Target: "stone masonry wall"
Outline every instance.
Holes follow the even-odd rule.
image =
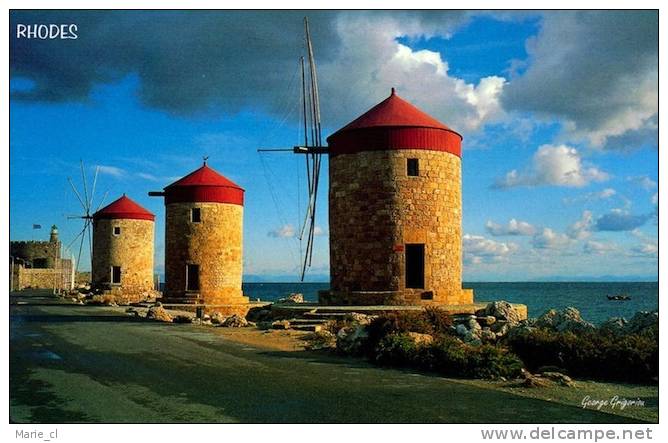
[[[14,264],[12,280],[12,290],[21,290],[26,288],[39,289],[69,289],[71,284],[72,266],[71,260],[67,259],[60,259],[53,268],[42,269],[26,268],[21,264],[17,263]]]
[[[472,302],[472,293],[461,289],[462,262],[461,229],[461,159],[449,153],[425,150],[393,150],[389,151],[370,151],[337,155],[330,158],[330,253],[332,293],[340,292],[351,304],[351,294],[358,304],[377,304],[380,291],[391,291],[391,304],[404,303],[459,304]],[[425,289],[406,289],[405,284],[405,247],[407,243],[425,243]],[[419,162],[419,177],[407,176],[407,158],[417,158]],[[422,300],[423,292],[433,291],[433,300]],[[364,294],[356,291],[368,292],[374,300],[364,300]]]
[[[111,284],[111,266],[121,266],[121,282],[120,287],[113,286],[113,292],[128,301],[137,301],[143,299],[147,291],[153,290],[154,250],[154,222],[149,220],[123,219],[102,219],[94,221],[93,239],[92,284],[94,288],[112,289]],[[121,227],[120,235],[113,236],[113,227]]]
[[[166,207],[165,252],[165,296],[169,301],[192,302],[208,304],[239,304],[248,302],[241,289],[242,276],[243,228],[243,206],[233,204],[195,202],[197,203],[170,203]],[[200,291],[186,292],[186,264],[199,264],[199,275]],[[191,222],[190,210],[195,207],[201,208],[201,222]]]
[[[26,260],[32,263],[37,259],[43,259],[46,263],[45,268],[54,268],[55,260],[60,258],[60,242],[38,241],[12,241],[10,244],[10,255],[16,257]]]

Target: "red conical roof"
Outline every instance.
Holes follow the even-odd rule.
[[[461,157],[461,135],[398,96],[393,88],[390,96],[327,138],[330,155],[353,153],[364,151],[410,149],[421,149],[447,152]]]
[[[243,198],[244,190],[239,186],[216,171],[208,166],[205,161],[203,166],[175,182],[164,188],[165,204],[181,202],[206,202],[227,203],[243,205]]]
[[[356,129],[376,127],[396,127],[400,126],[409,127],[425,127],[449,130],[448,127],[398,96],[393,87],[390,96],[350,123],[339,130],[337,133],[350,130]]]
[[[155,216],[144,208],[123,194],[120,198],[96,212],[93,216],[93,220],[106,219],[124,219],[155,220]]]
[[[171,188],[185,186],[220,186],[241,189],[242,188],[213,169],[209,167],[205,162],[203,166],[175,182],[169,185],[165,188],[166,190]]]

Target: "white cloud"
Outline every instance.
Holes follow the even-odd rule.
[[[105,165],[100,165],[96,168],[98,168],[100,174],[108,175],[117,178],[121,178],[125,176],[126,176],[126,171],[123,169],[117,167]]]
[[[632,256],[644,257],[649,258],[654,258],[658,256],[658,245],[655,243],[642,243],[642,244],[632,247],[630,251]]]
[[[598,192],[593,192],[573,197],[567,197],[562,200],[566,204],[573,204],[581,202],[585,202],[587,203],[596,201],[601,200],[605,200],[617,195],[616,189],[611,188],[606,188]]]
[[[530,165],[521,172],[513,169],[495,183],[494,187],[503,189],[508,188],[525,186],[529,187],[549,185],[553,186],[576,187],[581,187],[593,182],[600,182],[608,179],[609,175],[596,167],[584,165],[579,153],[575,148],[564,145],[551,145],[547,144],[539,147],[533,157]]]
[[[584,253],[588,254],[603,255],[612,252],[619,250],[616,244],[609,242],[604,242],[589,240],[584,244],[583,249]]]
[[[657,183],[647,175],[642,175],[640,176],[635,176],[627,177],[627,181],[628,181],[636,185],[649,192],[653,190],[657,187]]]
[[[585,210],[582,214],[581,218],[577,221],[568,227],[567,234],[570,238],[574,239],[579,240],[587,238],[591,235],[591,229],[593,225],[593,215],[591,211]]]
[[[278,228],[270,231],[266,234],[270,237],[279,238],[290,238],[297,237],[299,233],[293,225],[289,224],[286,224]],[[319,226],[314,226],[314,236],[324,236],[328,234],[323,228]]]
[[[270,231],[266,234],[270,237],[279,238],[290,238],[295,237],[296,231],[293,225],[289,224],[286,224],[278,228]]]
[[[529,236],[534,235],[536,231],[535,227],[527,222],[517,220],[513,218],[505,225],[498,224],[489,220],[486,222],[485,227],[488,233],[494,236],[500,236],[509,235],[520,236],[518,235]]]
[[[629,255],[635,257],[650,258],[654,258],[658,256],[658,239],[650,236],[646,234],[639,229],[635,229],[629,232],[634,237],[640,241],[640,243],[630,248]]]
[[[658,193],[654,193],[652,196],[651,201],[653,205],[657,205],[658,203]]]
[[[571,239],[567,235],[556,232],[549,228],[543,228],[542,232],[537,233],[532,240],[532,245],[537,249],[560,249],[566,247],[571,243]]]
[[[138,172],[140,173],[135,174],[140,178],[154,182],[157,182],[161,180],[157,177],[149,173]]]
[[[586,140],[595,147],[604,147],[610,140],[621,147],[630,148],[624,143],[633,142],[637,146],[656,138],[656,120],[658,109],[658,13],[654,11],[551,11],[544,14],[540,33],[527,41],[528,58],[526,71],[512,79],[504,90],[502,101],[506,109],[531,112],[561,119],[565,124],[565,135],[574,140]]]
[[[422,18],[401,15],[346,13],[337,16],[336,29],[341,45],[334,58],[320,64],[320,78],[328,80],[322,82],[322,96],[335,97],[323,112],[337,122],[347,122],[389,95],[390,87],[396,87],[398,94],[454,129],[463,132],[475,131],[487,122],[501,118],[503,114],[499,101],[506,80],[498,75],[481,78],[477,83],[470,83],[449,73],[449,66],[440,53],[428,50],[414,50],[396,40],[401,37],[419,37],[427,35],[431,31],[442,36],[449,30],[448,21],[453,19],[442,18],[442,25],[431,29]]]
[[[482,236],[466,234],[462,237],[463,243],[464,261],[470,264],[474,264],[500,262],[506,260],[511,255],[519,250],[519,246],[511,242],[498,242],[494,240],[488,239]]]

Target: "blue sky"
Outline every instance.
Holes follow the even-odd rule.
[[[657,19],[654,13],[513,13],[326,12],[310,14],[320,81],[325,137],[385,97],[393,85],[400,95],[464,134],[463,180],[465,280],[528,280],[562,276],[656,277],[658,245],[656,223],[658,163],[657,120],[658,108]],[[210,165],[246,189],[244,240],[246,275],[296,277],[299,264],[299,242],[294,236],[306,200],[304,158],[287,153],[256,153],[258,147],[288,147],[300,142],[297,60],[301,50],[301,13],[69,12],[13,12],[11,23],[79,23],[79,39],[47,42],[11,39],[10,160],[10,239],[47,238],[49,225],[56,223],[66,244],[79,232],[81,222],[65,218],[81,211],[66,179],[69,175],[80,187],[79,160],[83,159],[90,182],[96,166],[101,166],[95,200],[108,191],[107,203],[125,193],[156,214],[156,267],[160,273],[163,261],[164,209],[162,200],[146,196],[198,167],[206,154]],[[312,278],[325,279],[328,272],[327,208],[323,197],[317,210],[318,226]],[[322,196],[326,196],[327,178],[323,173]],[[43,225],[42,231],[31,230],[35,223]]]

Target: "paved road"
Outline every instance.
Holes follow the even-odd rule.
[[[434,376],[374,367],[364,362],[314,353],[269,351],[227,341],[201,326],[153,323],[128,317],[108,308],[70,305],[44,292],[11,293],[10,322],[10,419],[15,422],[49,423],[70,422],[254,422],[328,423],[427,422],[502,423],[525,422],[561,423],[576,422],[620,422],[626,419],[610,415],[463,385]]]

